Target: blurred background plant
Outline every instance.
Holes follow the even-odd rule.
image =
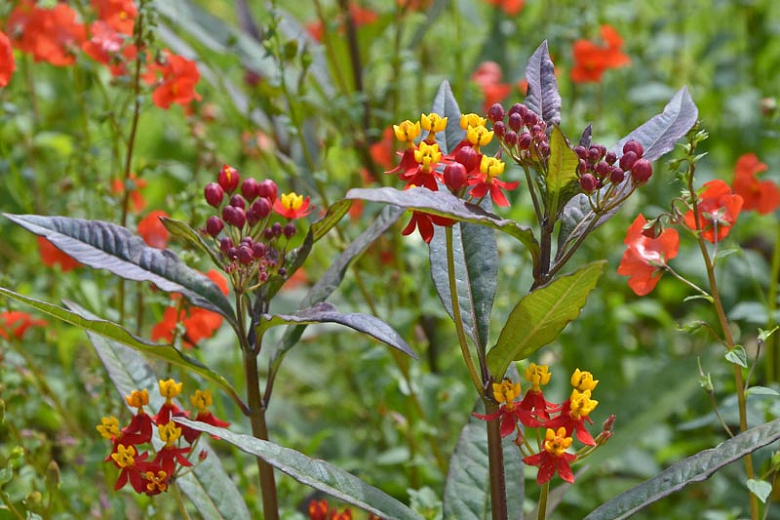
[[[677,89],[687,84],[710,138],[699,146],[698,179],[733,181],[738,157],[751,152],[769,166],[760,178],[779,181],[778,111],[780,7],[774,2],[624,2],[448,1],[278,2],[163,0],[138,2],[40,1],[40,9],[58,11],[58,39],[47,47],[31,48],[17,29],[35,2],[13,0],[0,4],[0,28],[9,38],[16,67],[0,95],[0,207],[6,213],[33,213],[109,220],[142,232],[144,217],[157,210],[201,228],[209,212],[201,191],[225,162],[250,177],[267,178],[313,196],[314,217],[351,188],[390,184],[393,178],[381,174],[396,164],[391,124],[426,113],[441,80],[448,80],[463,112],[483,112],[494,102],[523,101],[525,62],[541,41],[547,38],[564,103],[564,133],[575,136],[591,120],[599,142],[613,142],[660,110]],[[422,359],[409,361],[349,332],[309,330],[279,376],[268,420],[278,443],[330,461],[435,517],[451,453],[472,406],[452,327],[440,307],[427,272],[427,248],[400,237],[399,228],[382,236],[353,264],[332,300],[341,310],[374,313],[392,323]],[[612,441],[593,456],[552,517],[574,518],[683,457],[724,440],[707,393],[699,388],[697,355],[718,386],[717,397],[734,395],[726,364],[705,353],[713,350],[707,336],[679,334],[677,327],[695,320],[715,321],[705,305],[684,301],[689,288],[665,278],[651,295],[638,299],[616,272],[626,230],[637,213],[657,215],[680,190],[673,175],[657,162],[652,181],[577,253],[584,258],[609,258],[609,266],[580,318],[534,359],[568,373],[583,365],[600,377],[600,403],[593,420],[600,425],[609,410],[619,416]],[[7,301],[0,302],[0,396],[6,405],[0,429],[0,494],[11,507],[53,517],[136,517],[173,512],[176,504],[111,491],[115,477],[102,461],[106,448],[93,426],[112,411],[117,396],[80,330],[10,313],[30,310]],[[163,318],[169,297],[125,287],[102,271],[89,271],[52,256],[34,237],[4,219],[0,221],[0,285],[55,302],[65,297],[111,318],[132,317],[134,329],[146,337]],[[777,217],[744,212],[730,237],[736,256],[720,271],[719,289],[738,341],[753,353],[759,327],[768,330],[777,320]],[[737,518],[745,497],[736,464],[702,484],[695,484],[640,514],[636,518]],[[342,250],[376,218],[381,206],[355,204],[347,220],[321,242],[297,279],[279,296],[280,311],[293,308]],[[218,331],[189,352],[221,372],[242,379],[239,357],[228,331]],[[499,236],[501,287],[530,287],[528,259]],[[257,469],[247,458],[218,447],[252,511]],[[312,491],[283,476],[278,485],[286,516],[305,516]],[[143,78],[132,69],[134,55],[108,62],[89,49],[90,40],[105,49],[146,52],[154,77]],[[99,20],[110,25],[111,13],[100,8],[116,4],[138,9],[144,22],[129,29],[117,22],[110,37],[102,35]],[[189,70],[189,96],[157,93],[174,75],[172,56],[181,56],[179,72]],[[769,337],[755,375],[760,384],[777,389],[778,370],[763,356],[775,343]],[[758,423],[778,414],[776,400],[756,397],[749,408]],[[521,189],[513,193],[510,219],[528,221],[532,210]],[[240,430],[248,427],[224,397],[215,394],[215,410]],[[502,324],[514,301],[509,291],[498,291],[493,321]],[[676,262],[687,277],[704,279],[705,273],[681,250]],[[736,424],[736,403],[726,397],[719,408],[728,423]],[[547,393],[563,401],[566,378],[560,376]],[[209,269],[194,250],[181,254],[190,265]],[[0,72],[10,61],[0,52]],[[771,455],[759,451],[758,464]]]

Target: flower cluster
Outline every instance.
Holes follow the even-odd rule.
[[[0,34],[0,87],[7,84],[14,69],[13,55],[8,44],[25,53],[32,55],[35,61],[49,63],[61,67],[73,65],[81,52],[108,68],[114,78],[134,74],[134,68],[127,65],[141,59],[143,81],[152,88],[152,100],[159,108],[168,109],[172,103],[187,106],[194,100],[201,99],[194,89],[200,77],[196,63],[181,56],[175,55],[166,49],[161,52],[156,60],[148,61],[155,54],[148,49],[140,48],[134,33],[138,10],[135,0],[91,0],[91,9],[83,14],[93,20],[82,23],[79,19],[78,12],[67,3],[58,2],[51,8],[42,7],[32,0],[22,0],[11,12],[6,22],[6,34]]]
[[[442,184],[457,196],[463,197],[472,202],[479,202],[489,194],[494,203],[500,206],[508,206],[509,202],[502,191],[517,188],[518,182],[504,182],[498,177],[504,172],[505,164],[499,157],[483,154],[480,148],[493,141],[494,131],[487,128],[487,119],[473,113],[461,115],[460,126],[465,132],[465,138],[447,155],[443,155],[436,141],[436,133],[444,131],[449,119],[434,113],[422,115],[420,120],[415,122],[407,120],[393,127],[396,138],[406,145],[399,166],[385,173],[397,174],[398,178],[406,183],[405,189],[416,187],[424,187],[437,192]],[[433,225],[448,226],[454,222],[450,219],[415,211],[411,220],[402,233],[407,236],[417,228],[425,241],[430,243],[434,230]],[[423,139],[417,142],[423,130],[427,133]]]
[[[201,432],[175,422],[178,417],[190,417],[190,413],[179,408],[172,400],[181,394],[183,384],[171,379],[159,382],[159,392],[165,400],[154,417],[143,409],[150,404],[147,390],[134,391],[126,397],[127,405],[138,410],[128,425],[120,429],[118,420],[115,416],[103,417],[97,429],[103,437],[111,441],[113,448],[106,460],[121,470],[114,489],[119,490],[129,482],[132,488],[139,494],[155,495],[167,490],[174,478],[181,474],[181,468],[193,467],[191,458],[194,445]],[[198,391],[190,397],[190,402],[197,411],[194,419],[219,427],[228,427],[229,423],[217,419],[208,409],[213,401],[210,391]],[[162,445],[157,451],[151,442],[155,428]],[[198,457],[202,460],[207,454],[203,450]]]
[[[254,287],[265,282],[272,276],[286,277],[287,271],[285,265],[288,242],[297,232],[294,220],[307,216],[312,210],[310,197],[304,197],[294,192],[279,194],[277,185],[269,178],[260,182],[253,178],[246,178],[241,182],[239,171],[225,164],[218,174],[217,182],[208,183],[203,193],[207,203],[219,211],[219,215],[210,216],[202,233],[213,238],[218,246],[224,270],[232,276],[236,286],[243,287],[248,284]]]
[[[524,454],[524,463],[539,467],[537,481],[541,484],[549,482],[556,473],[567,482],[573,482],[574,478],[570,465],[579,456],[568,452],[574,437],[587,447],[581,451],[590,451],[596,446],[604,443],[610,437],[614,416],[610,417],[599,436],[594,439],[584,423],[592,423],[590,415],[599,402],[592,399],[592,392],[598,384],[591,373],[576,369],[571,378],[572,391],[569,398],[560,405],[545,400],[542,387],[550,382],[551,376],[548,366],[531,363],[525,373],[525,380],[531,384],[523,397],[520,383],[506,378],[501,382],[492,384],[492,399],[500,405],[498,411],[488,415],[474,414],[477,418],[485,420],[499,420],[502,438],[516,434],[515,442]],[[536,450],[529,443],[528,428],[544,428],[544,438],[538,438]]]
[[[352,513],[351,509],[347,508],[340,512],[337,508],[331,508],[327,500],[321,499],[323,500],[312,500],[309,502],[307,511],[310,520],[352,520]],[[368,520],[382,520],[381,518],[372,513],[369,513]]]
[[[760,214],[768,214],[780,207],[780,188],[771,180],[759,181],[755,175],[766,170],[767,166],[759,161],[755,154],[745,154],[739,158],[736,165],[733,186],[729,186],[725,181],[718,179],[707,182],[698,193],[689,194],[682,201],[686,208],[680,211],[676,206],[671,214],[664,214],[649,222],[640,214],[629,228],[624,242],[627,246],[618,269],[618,274],[629,276],[628,285],[639,296],[646,295],[654,289],[664,271],[672,269],[667,263],[677,255],[679,246],[679,236],[677,230],[667,226],[665,222],[678,225],[683,229],[700,236],[704,240],[716,244],[725,239],[731,231],[741,211],[755,210]]]

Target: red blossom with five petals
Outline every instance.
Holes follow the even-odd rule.
[[[685,226],[693,230],[700,229],[702,237],[706,240],[713,243],[721,241],[727,237],[741,210],[744,202],[740,195],[734,194],[726,182],[717,179],[704,184],[704,189],[698,197],[697,210],[699,227],[697,227],[696,218],[692,209],[687,212],[684,217]]]
[[[758,181],[756,175],[767,170],[767,165],[759,160],[755,153],[747,153],[738,158],[735,169],[735,176],[732,187],[734,192],[743,198],[743,210],[755,210],[760,214],[764,215],[772,212],[780,206],[780,190],[777,184],[770,180]]]
[[[624,42],[614,28],[605,24],[600,29],[602,38],[607,46],[602,46],[588,40],[577,40],[573,45],[574,66],[571,72],[571,78],[574,83],[599,82],[604,72],[609,69],[621,67],[630,64],[630,58],[620,50]]]
[[[7,35],[0,30],[0,87],[4,87],[8,85],[16,67],[11,43]]]
[[[627,246],[618,269],[618,275],[629,276],[628,285],[637,295],[642,296],[647,294],[653,290],[659,281],[667,262],[677,256],[679,245],[679,236],[676,230],[672,228],[665,229],[655,238],[649,237],[643,233],[647,221],[644,216],[640,213],[629,228],[624,242]]]

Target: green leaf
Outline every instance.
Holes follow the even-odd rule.
[[[462,430],[450,462],[444,493],[444,517],[462,520],[486,520],[491,518],[491,512],[488,446],[485,421],[472,416]],[[503,452],[507,494],[507,502],[509,518],[522,518],[524,495],[524,466],[520,450],[509,438],[503,444]],[[485,414],[484,405],[479,399],[471,412]],[[515,369],[514,379],[520,378]]]
[[[448,118],[447,124],[444,132],[438,132],[436,135],[436,140],[442,153],[446,155],[452,151],[465,137],[465,132],[460,126],[460,121],[461,113],[457,101],[454,97],[449,82],[445,80],[441,83],[433,102],[431,112]]]
[[[269,328],[280,325],[334,323],[346,326],[355,330],[369,335],[395,348],[416,359],[416,355],[409,346],[395,330],[383,321],[373,316],[359,313],[342,314],[332,305],[326,302],[320,302],[309,308],[298,311],[294,314],[283,315],[279,314],[266,314],[262,315],[257,326],[257,332],[261,335]]]
[[[400,208],[386,206],[375,221],[353,241],[336,259],[327,270],[310,289],[300,304],[302,308],[310,307],[327,299],[341,283],[349,266],[377,239],[389,229],[398,219],[403,212]],[[277,366],[285,353],[296,344],[304,332],[306,325],[296,325],[288,327],[271,356],[271,362]]]
[[[325,215],[320,219],[312,224],[311,229],[313,240],[315,243],[325,236],[342,218],[348,211],[352,204],[352,200],[342,199],[332,204],[328,209]]]
[[[194,470],[177,479],[176,483],[193,503],[203,518],[224,519],[250,519],[251,515],[242,496],[220,462],[219,456],[214,452],[205,437],[198,440],[198,452],[205,451],[208,455],[196,465]],[[105,338],[91,331],[86,332],[118,393],[121,400],[135,390],[144,389],[149,390],[150,409],[158,409],[166,401],[156,390],[158,383],[158,378],[154,371],[137,352],[117,342]],[[77,307],[78,312],[86,319],[99,319],[85,310]]]
[[[174,236],[182,239],[192,246],[204,253],[210,256],[215,265],[220,265],[224,262],[218,255],[206,242],[200,234],[186,223],[178,220],[166,217],[160,217],[160,220],[166,229]]]
[[[473,340],[480,351],[485,352],[489,339],[490,317],[497,286],[498,256],[495,234],[493,230],[487,230],[478,225],[465,222],[452,226],[454,266],[457,294],[461,317],[465,331]],[[449,280],[446,239],[444,228],[437,228],[430,245],[429,253],[431,268],[431,275],[439,297],[448,313],[454,320]]]
[[[31,232],[44,237],[61,250],[87,266],[98,269],[105,269],[116,275],[129,280],[152,282],[163,291],[181,293],[194,305],[219,313],[235,327],[237,322],[232,306],[219,287],[207,277],[188,267],[171,250],[161,250],[149,247],[143,240],[126,229],[111,223],[62,217],[52,217],[33,215],[19,215],[3,214],[9,219]]]
[[[118,324],[98,318],[86,318],[79,313],[19,294],[0,286],[0,295],[4,295],[29,305],[36,309],[64,322],[76,326],[127,346],[139,352],[153,356],[159,359],[182,367],[189,372],[196,373],[222,389],[239,405],[242,401],[236,392],[227,380],[198,361],[184,354],[172,346],[148,342],[134,335]],[[78,308],[74,303],[68,303],[69,308]]]
[[[549,216],[556,219],[560,210],[576,193],[579,186],[577,180],[577,170],[579,159],[575,152],[570,148],[564,135],[558,126],[553,126],[550,141],[550,155],[547,175],[545,180],[546,190],[546,208]]]
[[[569,322],[578,316],[590,292],[594,289],[603,270],[606,261],[599,261],[584,266],[574,273],[559,277],[550,283],[527,294],[515,307],[511,312],[495,346],[487,355],[487,366],[496,380],[500,380],[511,362],[521,360],[526,358],[543,346],[554,340]]]
[[[588,515],[584,520],[609,520],[626,518],[655,502],[681,489],[690,483],[704,481],[721,468],[744,457],[753,452],[780,439],[780,418],[748,430],[722,443],[714,448],[702,451],[675,464],[643,483],[630,489],[602,505]]]
[[[562,101],[559,93],[554,66],[549,54],[547,41],[544,40],[529,59],[525,71],[525,76],[528,83],[527,95],[524,101],[525,105],[537,114],[546,122],[548,126],[560,124],[561,105]]]
[[[747,359],[747,354],[743,346],[739,345],[735,345],[733,349],[727,352],[724,357],[728,361],[732,363],[740,366],[744,368],[748,368]]]
[[[399,501],[351,474],[325,461],[311,458],[297,451],[246,435],[236,433],[201,422],[184,419],[176,419],[181,423],[219,438],[247,453],[261,458],[271,465],[300,482],[330,495],[339,500],[361,508],[384,518],[402,520],[413,519],[418,520],[420,516]]]
[[[478,206],[464,201],[445,191],[432,191],[422,186],[401,191],[393,188],[385,187],[383,188],[366,189],[358,188],[349,190],[346,195],[346,199],[358,199],[395,205],[403,208],[446,217],[459,221],[469,222],[493,228],[508,234],[519,240],[529,251],[536,266],[539,256],[539,245],[530,229],[521,226],[511,220],[503,219],[482,209]]]
[[[762,503],[766,503],[767,498],[768,498],[772,491],[772,485],[765,481],[760,480],[748,479],[746,483],[747,488],[755,495],[757,496]]]

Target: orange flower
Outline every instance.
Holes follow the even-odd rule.
[[[381,139],[374,144],[370,145],[369,152],[373,161],[378,165],[387,170],[390,170],[394,165],[394,148],[395,138],[392,124],[384,129]]]
[[[133,0],[92,0],[91,4],[98,14],[98,18],[116,31],[128,35],[133,35],[134,22],[137,15],[137,8]]]
[[[376,21],[380,17],[377,13],[369,9],[363,8],[355,4],[349,4],[349,13],[356,28],[370,24]],[[306,28],[312,38],[317,41],[321,41],[325,30],[321,21],[319,19],[306,25]],[[345,21],[342,16],[339,16],[337,21],[338,25],[338,33],[343,34],[345,26]]]
[[[697,207],[698,218],[702,236],[706,240],[713,243],[723,240],[729,233],[739,214],[743,204],[743,198],[737,194],[733,194],[731,189],[724,181],[717,179],[704,184],[704,190],[699,196]],[[684,217],[685,225],[693,230],[697,230],[696,221],[693,211],[689,210]]]
[[[630,63],[630,58],[621,51],[623,41],[614,28],[608,25],[601,25],[601,35],[607,47],[600,46],[588,40],[578,40],[573,45],[574,67],[571,72],[571,80],[577,83],[592,82],[599,82],[603,73],[608,69],[621,67]]]
[[[115,179],[113,182],[113,194],[122,194],[128,184],[131,188],[129,196],[133,206],[133,211],[137,213],[143,210],[146,206],[146,202],[140,190],[146,187],[147,183],[144,179],[140,179],[135,176],[135,174],[130,174],[128,181],[126,183],[119,179]]]
[[[309,503],[308,508],[309,520],[327,520],[327,516],[329,511],[329,505],[327,501],[323,499],[318,501],[316,500],[311,500]]]
[[[127,62],[134,61],[137,55],[136,45],[124,45],[126,38],[123,34],[118,32],[106,22],[99,20],[90,26],[91,38],[82,44],[82,50],[89,56],[98,62],[108,66],[114,77],[127,74]]]
[[[149,67],[148,72],[144,79],[149,83],[154,83],[158,72],[161,76],[161,81],[156,87],[152,95],[153,102],[160,108],[167,109],[174,103],[186,106],[194,100],[201,100],[200,95],[195,91],[195,87],[199,80],[200,76],[197,66],[195,62],[166,51],[166,59],[164,64],[154,64]]]
[[[38,237],[37,239],[41,258],[44,264],[49,267],[59,264],[62,272],[67,272],[81,265],[79,262],[53,245],[50,241],[43,237]]]
[[[76,12],[65,3],[58,3],[51,9],[40,8],[31,0],[23,0],[11,13],[7,21],[7,30],[14,47],[24,52],[31,53],[36,61],[45,61],[56,66],[67,66],[74,63],[76,56],[74,51],[81,46],[86,36],[84,26],[76,21]]]
[[[735,178],[733,184],[733,191],[744,199],[743,210],[757,210],[761,215],[773,212],[780,204],[780,190],[776,184],[770,180],[760,181],[756,178],[757,173],[767,171],[767,165],[759,161],[756,155],[752,153],[741,155],[737,161],[735,169]]]
[[[0,87],[6,86],[10,81],[11,77],[15,70],[15,63],[12,46],[10,41],[6,34],[0,31]]]
[[[170,216],[165,211],[159,210],[153,210],[146,215],[138,224],[137,229],[138,233],[150,247],[161,249],[166,249],[170,234],[161,221],[159,217],[166,217]]]
[[[17,339],[21,339],[28,328],[32,326],[45,326],[47,322],[40,319],[34,319],[27,313],[19,311],[5,311],[0,314],[0,337],[7,340],[11,335]]]
[[[502,101],[510,94],[512,88],[511,84],[501,83],[503,74],[499,65],[492,61],[485,61],[479,65],[471,76],[471,80],[475,82],[481,88],[484,99],[483,109],[486,113],[492,105]]]
[[[525,0],[485,0],[488,4],[496,6],[503,10],[505,14],[510,16],[514,16],[520,13],[523,8],[525,4]]]
[[[199,341],[211,337],[222,324],[222,316],[212,311],[192,306],[189,311],[183,310],[177,311],[177,307],[171,306],[165,310],[162,320],[152,328],[151,337],[153,341],[163,340],[168,344],[172,343],[177,324],[181,322],[185,330],[183,341],[184,348],[193,348]],[[227,295],[229,290],[227,281],[223,275],[214,269],[205,274],[219,286],[223,294]],[[172,295],[172,299],[178,299],[178,295]]]
[[[672,228],[667,228],[654,238],[644,235],[643,231],[647,222],[644,216],[640,213],[629,228],[624,242],[627,246],[618,269],[618,275],[629,276],[628,285],[639,296],[646,295],[654,289],[663,273],[663,268],[669,260],[677,256],[679,245],[679,236],[676,230]]]

